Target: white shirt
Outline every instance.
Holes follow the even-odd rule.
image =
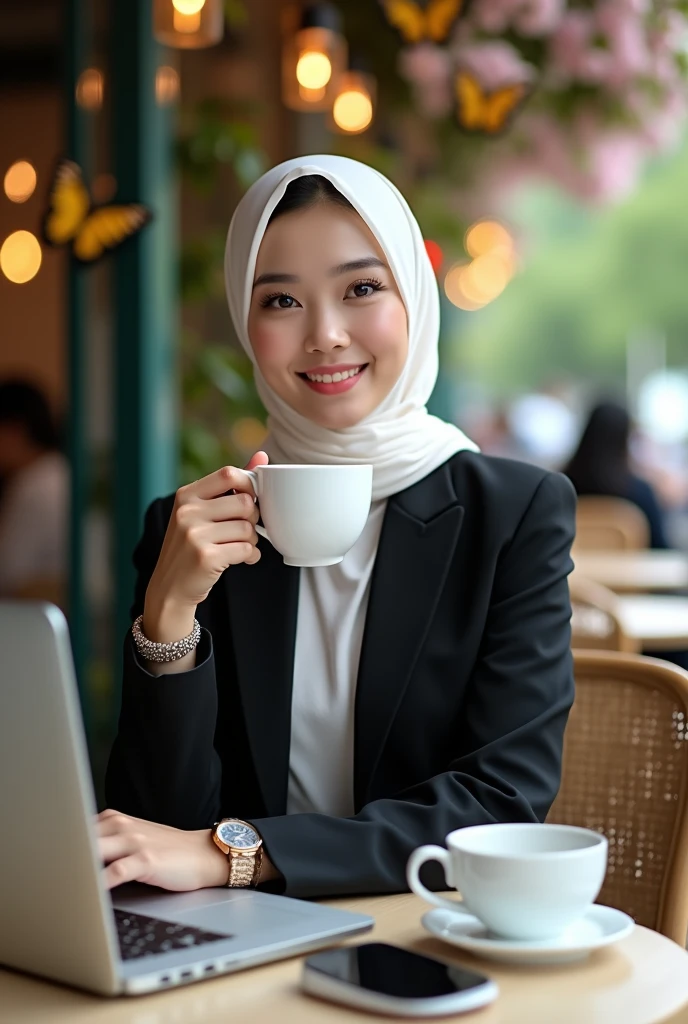
[[[372,574],[386,505],[385,499],[374,502],[362,534],[341,562],[333,566],[301,569],[295,650],[287,813],[319,812],[344,817],[354,814],[353,776],[354,711],[356,684]]]
[[[9,594],[38,579],[66,577],[67,569],[69,492],[69,465],[64,456],[55,451],[39,457],[9,481],[0,506],[0,594]]]

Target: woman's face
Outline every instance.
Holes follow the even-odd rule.
[[[356,212],[323,201],[312,207],[279,216],[267,229],[258,253],[248,325],[249,335],[257,363],[268,385],[298,413],[324,427],[337,430],[357,424],[376,408],[390,392],[402,372],[408,352],[407,312],[388,264],[371,231]]]

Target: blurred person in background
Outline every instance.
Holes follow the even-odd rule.
[[[668,548],[665,524],[665,513],[652,486],[632,469],[631,444],[633,425],[627,409],[621,403],[605,400],[595,405],[590,413],[576,450],[563,471],[573,483],[578,495],[597,495],[623,498],[635,504],[646,516],[650,530],[650,547],[660,549]]]
[[[61,451],[59,430],[45,395],[30,382],[19,379],[0,381],[0,597],[27,597],[51,600],[62,607],[65,603],[68,533],[69,465]]]

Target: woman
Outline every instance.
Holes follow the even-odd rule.
[[[613,401],[605,401],[597,403],[591,410],[576,450],[564,471],[572,482],[578,495],[600,495],[624,498],[637,506],[646,516],[650,530],[650,544],[652,548],[664,549],[669,547],[665,533],[664,514],[653,489],[647,481],[632,472],[629,447],[632,427],[631,417],[623,406]]]
[[[266,541],[257,542],[252,487],[243,471],[226,467],[150,506],[135,560],[139,574],[133,616],[143,615],[139,637],[162,645],[192,634],[195,613],[202,627],[197,647],[161,669],[143,661],[131,636],[126,641],[122,711],[105,787],[110,809],[98,818],[106,885],[137,879],[175,890],[236,883],[231,862],[212,842],[212,826],[224,817],[241,819],[244,843],[263,843],[244,882],[301,897],[404,890],[407,856],[420,843],[441,842],[451,829],[481,822],[543,820],[558,789],[564,726],[573,697],[567,578],[574,527],[574,493],[566,478],[526,464],[483,457],[459,430],[428,415],[425,408],[437,375],[438,291],[419,229],[404,199],[389,181],[367,166],[339,157],[314,156],[286,162],[265,174],[241,201],[230,226],[226,259],[228,302],[239,337],[253,361],[258,388],[269,414],[270,442],[248,463],[373,463],[373,505],[362,536],[339,566],[303,570],[287,567]],[[438,869],[430,884],[444,885]]]

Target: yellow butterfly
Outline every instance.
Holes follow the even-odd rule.
[[[108,250],[114,248],[144,227],[153,216],[143,205],[139,204],[93,206],[91,198],[83,181],[81,169],[71,161],[63,160],[58,164],[51,192],[49,209],[44,219],[43,232],[46,242],[53,246],[72,244],[73,255],[81,262],[90,263],[98,259]]]
[[[410,44],[416,44],[426,39],[439,43],[446,40],[454,22],[461,12],[464,4],[464,0],[430,0],[424,7],[414,0],[382,0],[385,13],[390,24],[399,31],[405,41]]]
[[[488,93],[482,87],[468,72],[460,72],[456,79],[457,117],[462,128],[469,132],[479,132],[495,136],[505,128],[516,111],[529,94],[529,86],[524,83],[517,83],[505,86]]]

